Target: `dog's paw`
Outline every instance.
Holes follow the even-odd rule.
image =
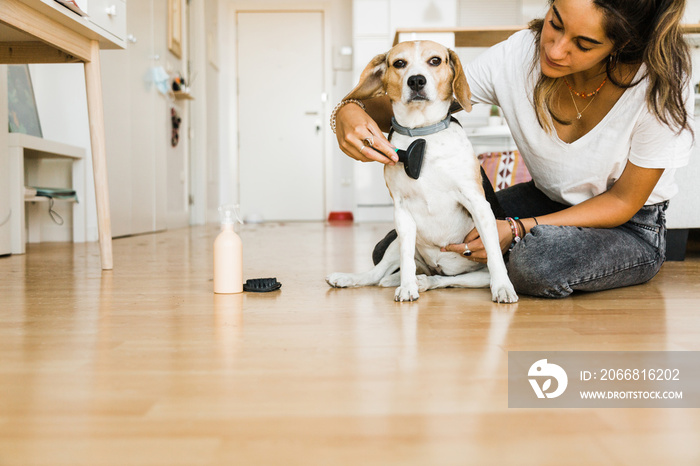
[[[344,273],[332,273],[326,277],[326,282],[332,287],[341,288],[357,286],[356,285],[354,278],[352,274]]]
[[[418,285],[412,285],[410,286],[399,286],[396,290],[394,300],[398,302],[416,301],[419,297]]]
[[[430,289],[431,289],[432,285],[430,278],[430,277],[424,274],[423,274],[416,276],[418,289],[419,292],[424,292]]]
[[[379,286],[384,287],[396,287],[400,285],[400,275],[398,272],[391,275],[385,277],[380,280],[379,285]]]
[[[507,283],[499,286],[494,284],[491,288],[492,294],[492,301],[499,303],[514,303],[518,301],[518,297],[511,283]]]

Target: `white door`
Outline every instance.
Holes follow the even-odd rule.
[[[322,116],[323,68],[323,12],[239,12],[237,16],[238,38],[237,64],[239,81],[238,91],[239,161],[240,208],[244,219],[259,218],[266,221],[277,220],[324,220],[325,208]]]

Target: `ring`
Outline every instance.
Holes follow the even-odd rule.
[[[363,140],[364,147],[365,146],[373,147],[373,139],[372,137],[368,137]]]
[[[462,255],[466,257],[468,257],[472,255],[472,251],[467,248],[463,251]]]
[[[362,155],[362,153],[363,149],[368,146],[362,146],[359,151]]]

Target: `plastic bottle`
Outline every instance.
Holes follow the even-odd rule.
[[[221,226],[221,231],[214,241],[214,293],[228,294],[235,293],[241,293],[243,284],[242,265],[242,243],[240,237],[234,230],[235,223],[240,221],[237,212],[236,206],[229,205],[219,207]]]

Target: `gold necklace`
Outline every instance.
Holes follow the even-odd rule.
[[[596,92],[593,96],[593,97],[589,102],[584,109],[579,111],[577,104],[576,104],[572,90],[569,88],[570,95],[571,97],[577,113],[577,120],[581,120],[583,112],[585,112],[587,108],[591,105],[597,96],[597,90]]]
[[[577,120],[581,119],[583,114],[586,110],[593,102],[597,96],[599,92],[607,81],[607,75],[605,78],[595,91],[588,93],[580,93],[574,90],[565,77],[563,79],[569,90],[571,98],[577,113]],[[585,100],[590,97],[592,98],[583,110],[579,111],[578,107],[575,101],[574,94]],[[604,69],[605,65],[604,65],[600,72]]]

